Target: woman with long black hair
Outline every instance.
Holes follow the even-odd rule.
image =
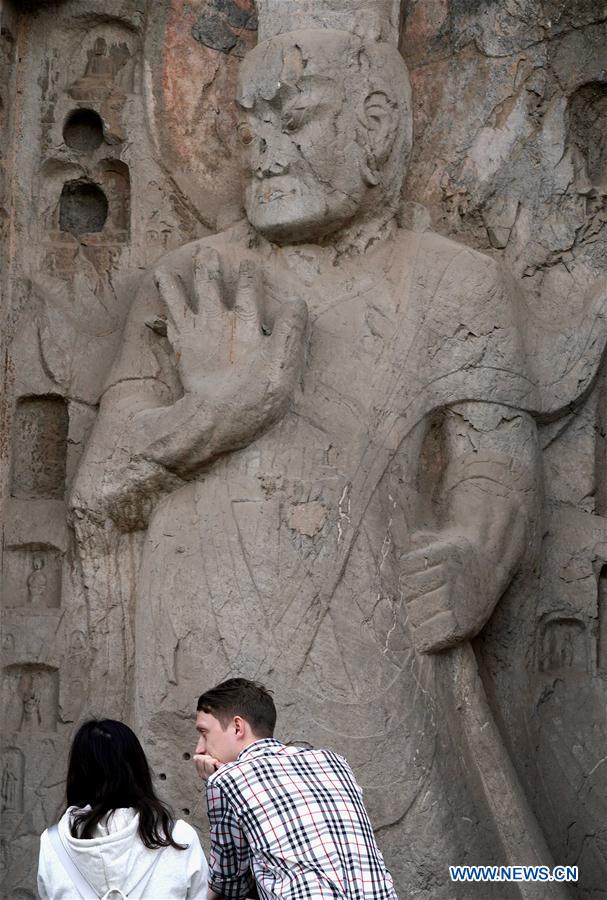
[[[182,820],[174,821],[168,808],[155,794],[148,762],[138,739],[129,727],[117,720],[88,720],[76,733],[70,750],[66,790],[68,808],[57,825],[45,831],[41,838],[38,878],[38,888],[41,900],[66,900],[81,897],[85,900],[118,900],[123,897],[132,900],[206,900],[208,868],[197,834],[192,827]]]

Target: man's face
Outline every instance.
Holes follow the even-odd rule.
[[[220,721],[211,714],[199,710],[196,721],[196,729],[199,735],[195,754],[210,755],[222,763],[234,761],[239,755],[241,748],[236,739],[235,730],[230,723],[224,730]]]
[[[336,231],[355,217],[366,194],[366,185],[362,175],[363,152],[357,143],[356,104],[346,99],[353,90],[351,83],[346,91],[347,65],[341,60],[350,58],[351,36],[338,32],[296,32],[266,41],[248,54],[240,69],[238,100],[240,112],[239,134],[242,145],[245,174],[245,208],[251,224],[269,239],[277,242],[313,240]]]

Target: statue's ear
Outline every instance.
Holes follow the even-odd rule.
[[[379,182],[381,169],[389,155],[396,135],[398,108],[383,91],[375,91],[367,96],[364,102],[364,117],[367,133],[367,178],[372,185]]]

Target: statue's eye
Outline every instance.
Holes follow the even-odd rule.
[[[290,133],[297,131],[303,123],[303,118],[305,110],[301,109],[293,109],[291,110],[286,110],[283,114],[281,122],[283,131]]]
[[[242,143],[246,146],[250,145],[254,139],[254,134],[251,128],[245,123],[241,123],[237,129],[239,138]]]

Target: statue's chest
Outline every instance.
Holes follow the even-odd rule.
[[[302,381],[295,394],[289,411],[281,421],[247,448],[225,461],[233,491],[251,498],[255,484],[260,498],[283,496],[288,514],[291,504],[318,502],[333,510],[347,507],[348,487],[368,455],[385,409],[394,402],[393,389],[399,373],[399,356],[396,345],[400,326],[398,311],[369,291],[314,304],[310,301],[310,329]]]
[[[294,398],[293,411],[331,436],[334,446],[356,444],[364,440],[389,395],[394,372],[394,344],[399,328],[399,313],[385,292],[368,290],[363,293],[352,293],[332,301],[329,297],[310,304],[310,330],[302,388]]]

